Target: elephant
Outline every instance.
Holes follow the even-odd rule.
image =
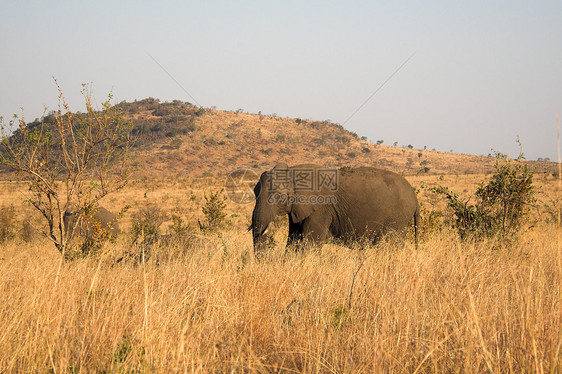
[[[64,214],[63,221],[67,236],[77,235],[78,236],[90,236],[98,224],[100,229],[106,230],[110,235],[118,235],[119,230],[115,215],[103,207],[97,207],[93,209],[91,216],[85,216],[82,212],[66,210]]]
[[[256,197],[250,229],[252,231],[255,256],[259,256],[267,245],[266,234],[271,223],[277,215],[288,215],[289,227],[287,245],[299,250],[305,243],[320,244],[331,236],[346,243],[365,238],[375,243],[385,234],[394,233],[403,239],[410,221],[414,220],[415,242],[417,248],[417,230],[420,210],[415,191],[405,178],[391,171],[369,167],[349,168],[327,168],[312,164],[304,164],[290,167],[282,163],[263,173],[253,190]]]

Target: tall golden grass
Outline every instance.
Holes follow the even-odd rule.
[[[222,239],[209,237],[207,246],[183,250],[165,261],[115,264],[110,255],[64,263],[46,241],[28,245],[14,240],[0,249],[0,372],[242,372],[551,372],[562,372],[562,270],[557,261],[560,251],[555,224],[543,225],[522,233],[518,244],[506,249],[488,240],[478,244],[460,242],[453,233],[445,231],[427,239],[417,251],[409,243],[398,249],[387,243],[361,250],[326,244],[321,250],[283,257],[283,248],[278,245],[267,260],[259,264],[253,260],[250,236],[235,230],[223,233]],[[109,244],[106,254],[119,249],[124,243]]]

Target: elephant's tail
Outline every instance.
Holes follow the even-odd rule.
[[[420,220],[420,209],[418,205],[414,214],[414,225],[415,247],[416,251],[418,248],[418,231],[419,233],[418,227]]]

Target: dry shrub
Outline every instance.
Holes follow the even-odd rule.
[[[166,219],[167,217],[163,210],[155,204],[147,204],[149,205],[139,208],[133,215],[130,235],[133,243],[140,242],[144,240],[152,240],[160,235],[160,227]]]

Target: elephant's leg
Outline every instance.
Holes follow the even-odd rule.
[[[299,252],[302,248],[302,237],[303,239],[302,230],[302,222],[297,223],[293,221],[289,213],[289,236],[287,239],[287,248],[285,251],[285,255],[289,254],[289,252]]]
[[[290,214],[288,215],[289,223],[289,230],[287,244],[287,251],[290,248],[294,250],[298,250],[302,241],[303,237],[303,228],[302,223],[294,223]]]
[[[320,211],[321,212],[316,212],[311,216],[303,220],[303,241],[308,242],[312,244],[319,244],[325,241],[329,237],[331,236],[330,230],[329,230],[332,220],[331,216],[324,214]]]

